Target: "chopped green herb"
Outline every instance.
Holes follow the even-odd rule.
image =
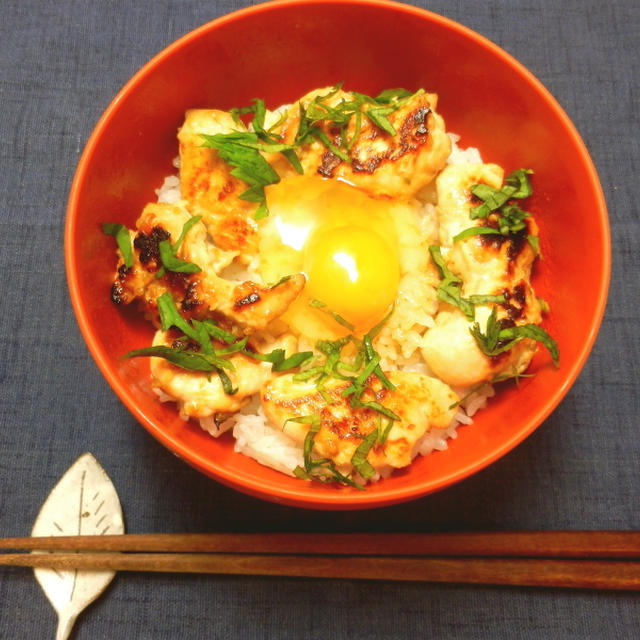
[[[276,184],[281,178],[260,152],[280,152],[294,148],[288,145],[261,142],[257,133],[239,131],[225,134],[217,134],[213,135],[201,134],[204,141],[203,146],[217,150],[220,158],[232,166],[231,175],[247,183],[250,187],[239,195],[240,199],[257,203],[258,207],[254,215],[256,219],[262,218],[268,214],[264,189],[267,185]]]
[[[469,296],[469,300],[475,305],[480,305],[493,303],[498,304],[502,304],[506,302],[505,295],[501,294],[495,295],[479,295],[478,294]]]
[[[202,217],[201,215],[196,215],[198,216],[193,216],[187,220],[184,224],[180,234],[176,241],[172,247],[175,253],[179,249],[186,235],[191,228],[200,221]]]
[[[525,219],[531,215],[529,213],[524,211],[514,204],[507,204],[499,209],[499,215],[497,219],[498,228],[501,234],[506,236],[512,234],[514,234],[526,228]]]
[[[471,193],[484,202],[470,210],[470,216],[472,219],[488,217],[489,213],[498,209],[505,205],[509,199],[522,199],[531,195],[532,191],[527,175],[534,172],[529,169],[517,169],[508,175],[505,179],[505,183],[499,190],[485,184],[477,184],[471,187]]]
[[[336,482],[353,488],[359,490],[364,490],[363,486],[357,483],[347,476],[338,471],[333,462],[327,459],[313,462],[312,469],[308,471],[298,465],[293,471],[294,474],[297,478],[311,481],[312,480],[318,481],[324,483],[331,483]]]
[[[509,349],[513,344],[503,342],[499,345],[501,325],[497,319],[497,307],[494,307],[487,321],[485,332],[483,334],[478,322],[475,322],[470,331],[484,355],[494,356]]]
[[[388,89],[384,90],[377,95],[374,99],[377,102],[381,104],[387,104],[412,97],[414,94],[407,90],[402,88],[396,88],[392,89]],[[422,93],[422,89],[421,91],[418,93]]]
[[[166,331],[173,326],[182,331],[185,335],[194,340],[198,341],[199,336],[195,330],[180,314],[177,309],[169,292],[165,292],[157,298],[156,302],[161,323],[162,330]]]
[[[348,151],[352,148],[358,137],[360,133],[362,125],[362,112],[359,110],[357,110],[354,115],[354,125],[352,134],[350,139],[346,139],[344,143],[344,148]]]
[[[499,210],[499,215],[497,219],[498,228],[500,233],[505,236],[512,235],[526,229],[525,218],[531,217],[529,213],[522,210],[516,205],[506,205]]]
[[[496,226],[477,226],[466,229],[454,236],[453,242],[475,235],[496,234],[507,236],[521,232],[526,229],[525,219],[531,215],[510,201],[514,199],[524,199],[531,195],[532,191],[528,176],[532,171],[528,169],[518,169],[508,175],[502,188],[497,189],[485,184],[476,184],[471,187],[472,194],[484,202],[469,211],[471,219],[485,218],[494,212],[492,219]],[[470,330],[480,348],[486,355],[493,356],[508,350],[525,337],[533,339],[544,345],[549,352],[555,365],[558,366],[558,351],[556,343],[543,329],[533,324],[519,325],[512,327],[503,327],[497,319],[497,308],[494,307],[488,319],[485,334],[476,321]],[[459,307],[465,314],[469,320],[473,320],[475,315],[473,305],[490,303],[501,304],[505,302],[505,296],[470,296],[467,301],[460,296],[459,289],[461,282],[448,268],[441,255],[439,247],[433,246],[430,250],[434,263],[439,268],[442,280],[437,290],[438,298]],[[539,254],[539,242],[537,237],[530,234],[525,237],[535,252]]]
[[[395,420],[392,418],[388,418],[386,424],[384,428],[382,428],[382,421],[383,420],[379,419],[378,424],[378,443],[383,444],[387,439],[389,434]]]
[[[333,311],[326,309],[326,304],[318,300],[314,299],[309,302],[309,306],[320,310],[329,315],[339,324],[351,331],[355,331],[355,326],[337,313]]]
[[[276,288],[290,280],[291,280],[292,276],[290,275],[286,275],[288,276],[284,276],[274,284],[269,287],[272,290]]]
[[[526,374],[515,371],[513,372],[506,372],[498,374],[492,378],[491,383],[496,383],[505,381],[510,380],[515,380],[517,386],[520,378],[530,378],[534,377],[534,374]]]
[[[303,452],[305,468],[307,472],[311,470],[312,464],[311,456],[314,443],[315,434],[321,429],[321,420],[319,416],[313,415],[303,416],[287,419],[283,425],[283,430],[288,422],[294,422],[304,424],[309,423],[309,429],[305,437],[303,445]]]
[[[180,315],[169,293],[165,292],[156,300],[161,323],[161,328],[165,331],[172,327],[176,328],[189,338],[198,344],[200,351],[195,351],[184,348],[175,348],[159,346],[136,350],[124,355],[128,357],[147,355],[154,355],[165,358],[183,368],[199,371],[210,371],[224,369],[234,370],[233,364],[222,356],[244,348],[246,341],[238,340],[241,344],[240,349],[229,347],[216,351],[211,344],[210,335],[211,323],[193,320],[191,324]],[[206,368],[202,361],[207,362],[210,368]],[[174,361],[177,357],[179,362]]]
[[[470,300],[463,298],[459,292],[463,281],[450,271],[441,253],[441,248],[437,245],[432,245],[428,247],[432,260],[440,272],[441,280],[436,291],[437,297],[442,301],[450,304],[459,308],[469,320],[474,320],[475,312],[474,306]]]
[[[238,387],[233,387],[230,379],[223,369],[218,369],[218,375],[220,379],[223,389],[226,395],[233,395],[238,392]]]
[[[528,197],[532,194],[532,189],[527,175],[533,174],[532,169],[525,169],[521,168],[513,171],[505,178],[506,185],[514,189],[509,198],[524,199]]]
[[[505,372],[497,374],[488,381],[483,381],[471,387],[465,395],[457,401],[451,404],[448,408],[452,409],[466,401],[471,396],[487,385],[488,385],[514,379],[517,385],[520,378],[531,378],[535,375],[515,372]]]
[[[363,345],[365,357],[365,362],[369,363],[375,359],[379,363],[380,358],[373,348],[372,341],[372,337],[370,333],[366,333],[363,337]],[[379,364],[373,369],[373,372],[378,378],[382,385],[389,390],[394,390],[395,386],[389,380],[382,370]]]
[[[342,391],[342,396],[349,396],[358,392],[364,391],[365,384],[369,377],[378,366],[380,358],[376,353],[376,356],[369,361],[355,379],[354,377],[352,384]]]
[[[367,457],[370,450],[376,442],[378,438],[378,430],[372,430],[361,442],[356,449],[351,459],[351,463],[362,478],[366,480],[372,477],[375,473],[374,467],[368,462]]]
[[[195,335],[195,339],[199,346],[199,347],[203,354],[207,354],[209,355],[214,354],[214,349],[211,343],[210,337],[205,325],[200,321],[193,319],[191,323]]]
[[[350,403],[351,407],[356,408],[366,408],[377,412],[393,421],[399,421],[402,419],[389,408],[375,401],[363,401],[355,394],[353,394]]]
[[[529,338],[539,342],[548,350],[555,366],[558,366],[559,354],[556,342],[539,326],[532,324],[518,325],[511,327],[503,327],[497,319],[497,309],[495,306],[487,320],[485,334],[480,328],[479,323],[475,322],[470,331],[484,355],[494,356],[507,351],[524,338]]]
[[[234,342],[226,346],[215,349],[215,353],[218,355],[229,355],[233,354],[238,353],[246,354],[246,347],[248,340],[248,336],[243,337],[245,338],[238,339]]]
[[[316,343],[316,350],[324,357],[324,361],[294,374],[292,379],[296,382],[303,382],[313,380],[319,395],[329,404],[334,400],[325,388],[328,382],[333,378],[350,383],[340,392],[343,397],[348,398],[351,407],[369,409],[379,414],[376,427],[365,438],[355,451],[351,461],[354,469],[366,480],[375,472],[366,459],[368,451],[377,442],[381,444],[385,442],[394,422],[401,419],[393,411],[376,401],[366,401],[361,398],[369,388],[367,384],[372,375],[377,377],[382,385],[389,389],[396,389],[380,368],[380,356],[373,347],[373,339],[382,328],[384,320],[368,332],[361,340],[349,335],[334,341],[321,340]],[[315,435],[320,428],[320,415],[291,418],[287,421],[306,423],[310,425],[303,447],[305,464],[304,468],[298,466],[294,472],[297,477],[310,480],[318,480],[322,482],[337,482],[360,489],[363,488],[346,475],[339,472],[332,461],[327,459],[315,459],[311,456]],[[342,360],[342,350],[349,343],[354,343],[357,347],[355,355],[346,360]],[[313,306],[324,307],[323,303],[315,301]],[[313,356],[309,353],[309,360]]]
[[[174,272],[190,274],[200,272],[201,269],[196,263],[188,262],[176,257],[174,250],[171,245],[167,240],[161,240],[158,244],[160,259],[164,269]]]
[[[227,395],[234,395],[238,389],[233,387],[225,369],[234,370],[234,364],[218,355],[196,352],[186,349],[158,345],[129,351],[124,357],[128,358],[139,357],[160,357],[179,367],[190,371],[213,372],[217,372],[224,391]]]
[[[320,429],[321,423],[319,416],[312,415],[310,416],[302,416],[288,419],[283,426],[283,430],[287,422],[307,423],[310,425],[303,444],[303,452],[304,468],[298,466],[294,469],[294,473],[299,479],[314,480],[322,482],[336,482],[361,490],[364,488],[347,476],[338,471],[333,462],[328,459],[314,459],[312,456],[315,436]]]
[[[490,212],[497,209],[507,202],[509,198],[509,194],[485,184],[476,184],[469,189],[473,195],[483,201],[484,203],[471,208],[469,213],[471,219],[486,218]]]
[[[316,343],[316,347],[323,355],[329,356],[340,352],[343,347],[347,344],[353,340],[352,336],[345,336],[345,337],[338,339],[334,341],[324,340],[320,340]]]
[[[464,230],[453,237],[452,240],[454,242],[464,239],[473,235],[501,235],[501,232],[497,228],[484,226],[474,226],[476,227],[471,227]]]
[[[383,386],[389,389],[395,388],[380,368],[380,356],[375,351],[372,344],[373,337],[380,330],[381,326],[376,326],[359,341],[352,336],[347,336],[335,341],[318,341],[316,348],[325,358],[325,362],[294,374],[293,380],[299,382],[315,379],[316,388],[319,394],[329,404],[334,400],[324,389],[331,377],[351,383],[341,391],[341,395],[349,400],[350,407],[368,409],[379,413],[378,427],[371,432],[359,446],[351,461],[355,470],[366,480],[375,472],[366,460],[367,452],[375,442],[384,443],[395,420],[400,420],[399,416],[379,402],[362,400],[362,396],[368,389],[367,382],[372,375],[377,376]],[[358,486],[345,481],[345,476],[338,473],[333,464],[329,460],[311,461],[310,456],[314,434],[319,428],[319,416],[307,416],[293,419],[297,422],[318,423],[317,429],[312,426],[305,440],[309,454],[305,457],[306,463],[305,469],[297,468],[296,476],[308,479],[319,479],[324,482],[335,481]],[[358,349],[351,363],[341,360],[341,351],[348,342],[356,342]],[[356,375],[346,375],[339,370],[353,371]],[[382,416],[387,419],[384,429],[382,425]]]
[[[480,205],[470,208],[469,215],[471,219],[487,218],[491,213],[494,226],[477,226],[466,229],[454,236],[453,241],[458,241],[474,235],[493,234],[507,236],[515,234],[526,229],[525,219],[531,217],[529,213],[523,210],[517,205],[511,202],[514,199],[524,199],[533,193],[527,175],[533,172],[527,169],[519,169],[514,171],[506,177],[505,183],[499,190],[486,184],[474,184],[470,190],[473,195],[483,201]],[[530,235],[527,238],[537,254],[537,239]]]
[[[541,257],[541,255],[539,245],[539,238],[536,236],[529,234],[527,236],[527,240],[531,246],[537,256]]]
[[[272,363],[272,370],[279,372],[295,368],[300,366],[309,360],[313,357],[313,352],[309,351],[295,353],[286,358],[284,349],[276,349],[267,354],[261,354],[245,351],[245,355],[258,360]]]
[[[559,353],[556,341],[550,337],[546,331],[537,325],[533,324],[527,324],[523,325],[518,325],[514,327],[508,327],[501,330],[500,335],[500,339],[518,341],[524,338],[529,338],[541,343],[548,351],[556,368],[559,364]]]
[[[362,401],[362,396],[368,389],[366,383],[368,379],[372,374],[376,375],[383,386],[392,390],[396,388],[388,379],[381,369],[379,365],[380,356],[374,351],[368,336],[364,337],[363,346],[365,366],[357,377],[351,378],[351,384],[341,392],[342,397],[350,397],[350,406],[353,408],[366,408],[377,412],[393,421],[400,420],[400,417],[388,408],[376,401]]]
[[[550,307],[548,303],[544,298],[540,297],[537,298],[537,299],[540,305],[540,308],[543,313],[548,313],[550,309]]]
[[[331,403],[331,399],[324,389],[329,380],[333,378],[350,382],[348,386],[342,390],[341,395],[349,400],[352,408],[369,408],[393,420],[400,419],[395,413],[377,402],[367,402],[360,400],[367,388],[367,381],[372,374],[376,376],[384,387],[391,390],[396,388],[383,372],[379,364],[380,357],[375,351],[372,344],[373,337],[381,328],[377,325],[358,342],[353,336],[347,336],[335,341],[322,340],[316,343],[316,349],[326,357],[324,363],[302,371],[294,375],[294,382],[308,381],[315,378],[316,387],[319,393],[327,403]],[[343,348],[347,343],[353,341],[359,343],[356,355],[351,362],[341,361],[341,353]],[[359,374],[357,375],[347,375],[340,370]]]
[[[264,187],[280,182],[280,178],[274,169],[260,153],[281,153],[291,164],[298,173],[304,172],[295,151],[295,146],[281,143],[281,137],[273,133],[271,129],[265,129],[266,108],[263,100],[255,98],[251,106],[241,108],[231,109],[230,113],[238,126],[243,125],[240,116],[252,113],[251,127],[253,131],[233,131],[229,133],[210,135],[202,134],[204,146],[217,150],[221,158],[233,167],[231,175],[247,183],[250,187],[240,195],[239,199],[257,203],[258,207],[254,215],[257,220],[268,215],[267,204]]]
[[[320,366],[316,366],[297,373],[293,375],[293,382],[303,382],[322,375],[324,367]]]
[[[131,350],[123,356],[127,358],[140,357],[160,357],[165,359],[175,365],[188,370],[209,372],[217,370],[217,367],[203,354],[183,349],[160,345]]]
[[[366,109],[365,114],[370,121],[391,136],[396,136],[396,130],[388,119],[387,116],[395,111],[395,107],[379,107],[375,108]]]
[[[211,319],[206,319],[202,321],[205,328],[208,334],[214,339],[223,342],[227,344],[231,344],[238,339],[235,335],[222,329],[216,325]]]
[[[391,316],[394,310],[394,305],[392,307],[386,316],[367,332],[367,334],[372,341],[380,332],[384,326]]]
[[[347,153],[330,141],[326,134],[320,129],[314,126],[310,131],[310,135],[321,143],[335,155],[343,161],[350,164],[351,160]]]
[[[118,247],[121,253],[125,267],[130,268],[133,264],[133,253],[129,231],[125,226],[117,223],[103,223],[101,226],[103,232],[108,235],[114,236]]]
[[[165,272],[165,270],[182,273],[196,273],[201,271],[200,267],[194,263],[187,262],[177,258],[176,254],[184,239],[188,231],[200,220],[202,216],[194,216],[185,222],[178,238],[172,246],[167,240],[159,241],[158,246],[162,267],[156,272],[156,278],[160,278]]]
[[[272,370],[279,372],[299,367],[313,357],[313,352],[309,351],[298,352],[276,363],[272,366]]]
[[[279,152],[289,161],[298,174],[302,174],[303,170],[302,166],[293,148],[289,145],[284,145],[280,144],[282,139],[280,135],[273,133],[273,129],[279,126],[285,118],[285,114],[267,130],[265,128],[265,122],[267,110],[263,99],[252,99],[254,104],[241,110],[243,114],[253,113],[253,118],[251,121],[251,128],[257,135],[259,140],[267,144],[256,147],[261,151],[274,153]],[[233,117],[239,123],[239,118]]]

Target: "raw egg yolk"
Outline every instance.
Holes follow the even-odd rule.
[[[364,333],[385,317],[395,299],[400,272],[397,254],[387,240],[374,230],[363,226],[346,225],[318,231],[310,237],[304,251],[304,271],[307,277],[306,291],[310,299],[323,303],[327,309],[337,314],[354,326],[357,333]]]
[[[270,215],[259,221],[259,271],[264,283],[276,283],[283,277],[296,273],[305,273],[306,286],[281,317],[295,332],[311,340],[334,340],[350,333],[362,335],[384,318],[394,303],[400,276],[400,245],[393,201],[375,199],[349,184],[316,176],[302,175],[284,178],[281,182],[264,188]],[[337,320],[338,315],[354,328],[348,328]]]

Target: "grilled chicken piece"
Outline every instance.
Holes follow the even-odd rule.
[[[305,174],[318,174],[323,177],[343,179],[361,188],[374,196],[409,199],[430,182],[444,166],[451,149],[450,140],[446,133],[443,119],[436,111],[438,95],[423,93],[414,96],[387,116],[396,132],[395,137],[385,132],[363,115],[360,129],[356,132],[355,116],[346,128],[349,141],[356,134],[356,140],[347,152],[350,162],[343,161],[318,140],[304,145],[297,150]],[[274,130],[289,144],[294,141],[300,122],[300,105],[306,108],[313,99],[331,94],[334,89],[324,88],[311,92],[285,109],[283,122]],[[278,156],[268,158],[282,177],[293,174],[293,170],[287,161]],[[340,147],[340,138],[337,129],[323,122],[320,127],[330,141]],[[334,107],[341,102],[353,100],[349,92],[339,91],[326,100],[327,104]],[[283,114],[276,112],[271,117],[276,121]]]
[[[303,274],[294,274],[287,280],[274,286],[262,286],[250,281],[246,281],[238,284],[231,290],[231,295],[223,300],[216,310],[232,320],[246,333],[265,328],[269,323],[282,315],[293,301],[299,295],[305,284],[305,278]]]
[[[237,391],[231,395],[226,394],[218,374],[185,370],[172,364],[162,357],[150,357],[150,367],[152,378],[152,386],[162,391],[176,401],[181,415],[188,417],[203,418],[218,414],[234,413],[240,410],[248,401],[271,377],[271,363],[257,361],[242,354],[235,354],[228,359],[235,369],[225,371]],[[171,340],[167,332],[157,331],[154,337],[153,345],[171,346]]]
[[[537,254],[525,237],[537,234],[537,226],[531,217],[524,219],[527,227],[523,232],[508,238],[496,235],[474,235],[453,243],[453,236],[474,225],[487,225],[487,220],[470,220],[469,209],[477,203],[470,191],[471,185],[483,183],[499,189],[502,185],[503,171],[499,166],[491,164],[462,164],[448,166],[436,179],[441,250],[450,270],[462,279],[461,296],[467,298],[472,295],[505,295],[506,302],[498,305],[498,319],[505,323],[515,324],[540,323],[542,310],[530,284],[531,268]],[[538,343],[530,339],[523,339],[507,352],[494,357],[483,355],[469,330],[471,324],[458,309],[445,304],[435,319],[435,326],[426,333],[422,351],[423,357],[432,371],[446,382],[454,386],[465,387],[493,379],[500,374],[513,375],[527,369]],[[487,320],[495,304],[476,305],[476,320],[485,333]]]
[[[184,203],[164,204],[151,203],[146,206],[136,224],[138,231],[133,240],[134,264],[128,269],[120,258],[115,281],[112,287],[112,300],[118,304],[128,304],[137,298],[151,315],[155,315],[157,298],[168,290],[179,307],[186,315],[201,319],[222,316],[232,326],[247,334],[265,327],[284,312],[304,287],[305,279],[302,274],[295,274],[275,286],[265,286],[249,281],[238,283],[220,277],[218,273],[233,261],[236,252],[223,251],[213,243],[202,221],[195,224],[184,238],[176,255],[181,259],[198,265],[202,270],[194,274],[167,272],[160,278],[155,277],[161,265],[158,252],[158,242],[162,240],[173,242],[180,236],[183,226],[191,217]]]
[[[303,443],[310,425],[286,421],[291,418],[316,415],[321,419],[321,426],[314,438],[314,456],[331,459],[341,472],[348,473],[353,469],[351,460],[356,449],[366,435],[378,427],[380,419],[386,424],[386,419],[373,409],[349,407],[349,398],[342,397],[342,392],[350,383],[334,379],[323,388],[330,398],[329,404],[324,400],[313,383],[294,381],[290,373],[273,380],[263,388],[261,398],[263,409],[270,422],[298,442]],[[420,439],[431,428],[446,429],[453,418],[458,397],[447,385],[436,379],[414,372],[391,371],[387,375],[396,388],[392,391],[384,388],[374,375],[368,381],[370,389],[362,396],[362,400],[375,400],[396,413],[402,420],[394,422],[385,443],[373,445],[366,458],[378,472],[389,467],[398,468],[409,465],[418,450]]]
[[[187,111],[184,122],[178,132],[180,163],[180,183],[181,193],[194,215],[202,215],[206,227],[217,246],[224,250],[237,252],[244,264],[248,263],[257,248],[256,225],[254,218],[256,204],[237,198],[248,187],[245,183],[231,175],[231,167],[219,157],[217,151],[203,146],[202,134],[213,135],[242,130],[243,126],[236,123],[228,112],[216,110],[194,109]]]

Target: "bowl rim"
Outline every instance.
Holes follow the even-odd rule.
[[[179,37],[149,59],[122,87],[111,100],[97,121],[85,145],[76,167],[68,196],[64,229],[64,252],[67,287],[78,326],[89,352],[106,381],[134,417],[165,447],[189,464],[222,484],[249,495],[273,502],[312,509],[347,510],[377,508],[415,499],[449,486],[474,474],[506,454],[529,435],[554,411],[575,381],[589,356],[603,319],[608,294],[611,266],[610,230],[605,198],[595,167],[586,147],[575,126],[558,102],[540,81],[514,57],[484,36],[453,20],[425,9],[389,0],[274,0],[239,9],[204,23]],[[123,382],[113,371],[92,327],[79,291],[78,264],[73,248],[77,239],[75,231],[81,187],[87,175],[89,164],[104,130],[114,116],[123,100],[139,82],[179,48],[221,26],[252,15],[303,5],[361,5],[405,13],[441,26],[467,38],[499,58],[527,82],[558,118],[579,155],[589,177],[589,182],[596,196],[601,234],[602,269],[597,287],[596,310],[590,322],[587,338],[565,375],[563,382],[529,420],[498,447],[482,457],[437,480],[398,487],[390,486],[378,493],[309,491],[306,483],[295,489],[258,486],[258,482],[235,475],[222,467],[212,470],[209,462],[197,452],[185,450],[178,442],[156,427],[154,419],[137,406]]]

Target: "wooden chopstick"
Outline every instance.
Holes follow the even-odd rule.
[[[640,531],[529,531],[521,532],[413,533],[222,533],[188,534],[137,534],[90,536],[65,536],[0,538],[0,549],[147,552],[164,552],[335,555],[426,556],[450,557],[454,556],[477,557],[518,557],[640,559]]]
[[[553,587],[593,589],[640,590],[640,562],[621,560],[596,560],[512,558],[447,558],[396,556],[361,556],[221,554],[215,553],[136,553],[128,554],[106,552],[102,553],[24,553],[0,555],[0,564],[46,567],[60,570],[83,569],[126,571],[198,573],[343,579],[438,582],[495,585]]]
[[[559,532],[509,532],[428,534],[412,533],[362,534],[310,533],[238,534],[150,534],[103,536],[56,536],[44,538],[0,538],[0,548],[40,551],[36,553],[0,553],[0,565],[47,567],[61,570],[78,569],[195,573],[347,579],[390,580],[601,589],[640,590],[640,532],[563,531]]]

